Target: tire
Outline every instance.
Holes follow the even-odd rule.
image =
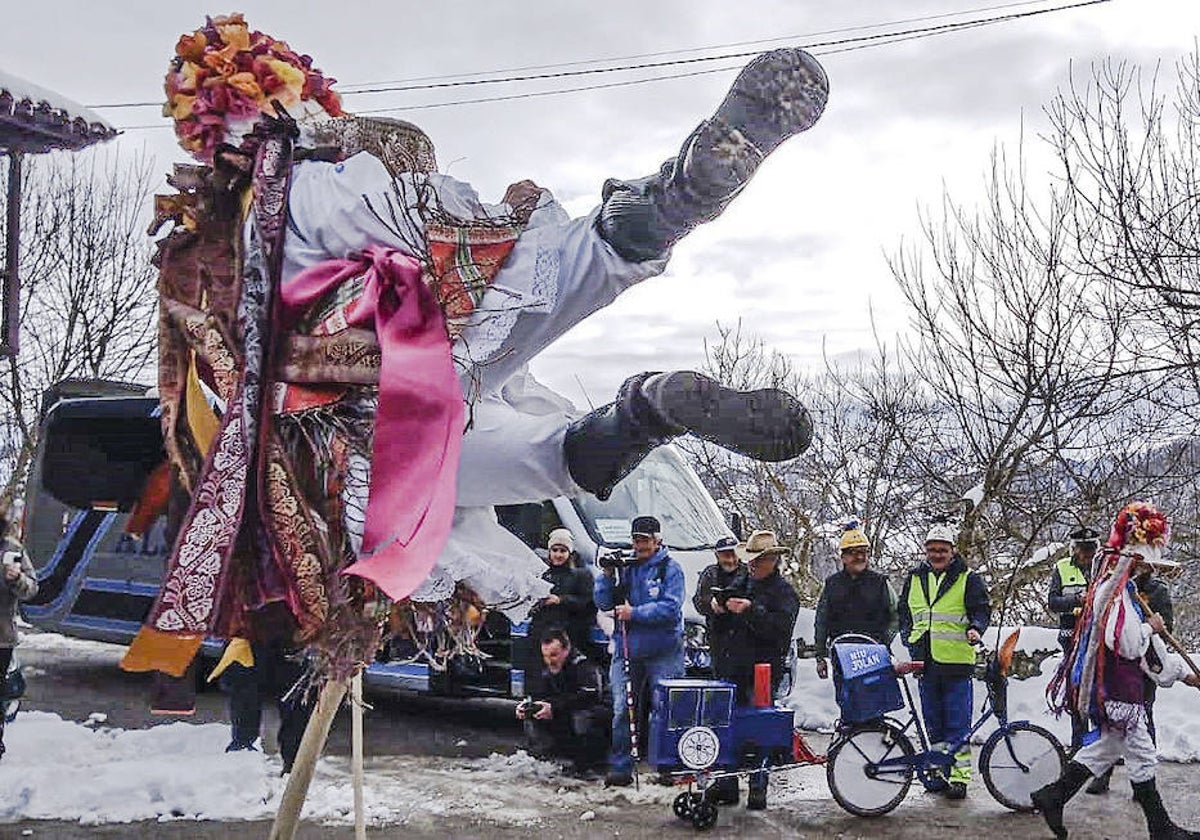
[[[696,807],[703,798],[701,793],[684,791],[678,794],[674,799],[672,808],[675,815],[678,819],[686,821],[690,820]]]
[[[1062,775],[1068,760],[1061,744],[1049,731],[1039,726],[1025,722],[1016,722],[997,729],[988,739],[982,749],[979,761],[980,772],[988,790],[997,801],[1009,809],[1020,812],[1030,812],[1034,810],[1029,796],[1036,790],[1055,781]]]
[[[714,804],[705,799],[701,799],[701,801],[695,805],[691,815],[691,820],[694,828],[699,831],[706,831],[715,826],[718,820],[719,812],[718,807]]]
[[[915,772],[912,764],[906,764],[876,776],[871,773],[872,766],[883,760],[913,756],[914,750],[909,738],[894,725],[880,720],[856,726],[833,744],[828,754],[826,768],[828,785],[835,799],[842,808],[855,815],[865,817],[883,816],[897,807],[909,791]]]

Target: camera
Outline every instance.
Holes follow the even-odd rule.
[[[533,711],[534,701],[531,696],[527,696],[519,702],[517,708],[517,714],[522,718],[529,717]]]
[[[608,570],[627,568],[636,564],[637,560],[636,554],[630,550],[617,549],[607,553],[599,554],[597,558],[597,563],[600,568]]]
[[[738,574],[726,587],[715,587],[711,589],[712,596],[723,609],[730,598],[737,598],[750,599],[749,585],[750,581],[747,573]]]

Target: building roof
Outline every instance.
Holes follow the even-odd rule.
[[[95,113],[65,97],[0,70],[0,152],[22,152],[37,153],[60,149],[75,150],[115,137],[119,132]]]

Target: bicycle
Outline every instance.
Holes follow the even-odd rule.
[[[892,667],[902,691],[908,720],[902,724],[888,714],[842,727],[827,754],[827,781],[837,804],[852,814],[865,817],[883,816],[896,808],[909,792],[914,776],[919,776],[923,784],[948,778],[955,755],[993,715],[1000,724],[983,745],[979,755],[979,771],[990,794],[1003,806],[1018,812],[1033,812],[1029,794],[1060,777],[1068,759],[1060,742],[1047,729],[1025,720],[1009,721],[1007,705],[1007,674],[996,656],[990,656],[982,676],[988,693],[981,713],[966,736],[942,749],[931,749],[922,721],[916,712],[906,676],[909,670],[918,671],[923,663],[912,663],[916,668]],[[915,730],[921,751],[917,753],[907,732]]]

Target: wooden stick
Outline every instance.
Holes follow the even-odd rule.
[[[1168,645],[1178,653],[1196,676],[1200,677],[1200,669],[1185,650],[1180,643],[1165,627],[1159,635],[1166,641]],[[1143,605],[1149,614],[1155,614],[1143,592],[1137,591],[1135,593],[1138,599]]]
[[[327,682],[320,693],[316,706],[308,722],[271,831],[268,840],[294,840],[299,825],[301,812],[318,760],[324,748],[333,719],[347,691],[348,680]]]
[[[351,679],[352,750],[352,771],[355,815],[355,840],[366,840],[365,815],[363,799],[363,709],[362,686],[362,671],[360,668]]]

